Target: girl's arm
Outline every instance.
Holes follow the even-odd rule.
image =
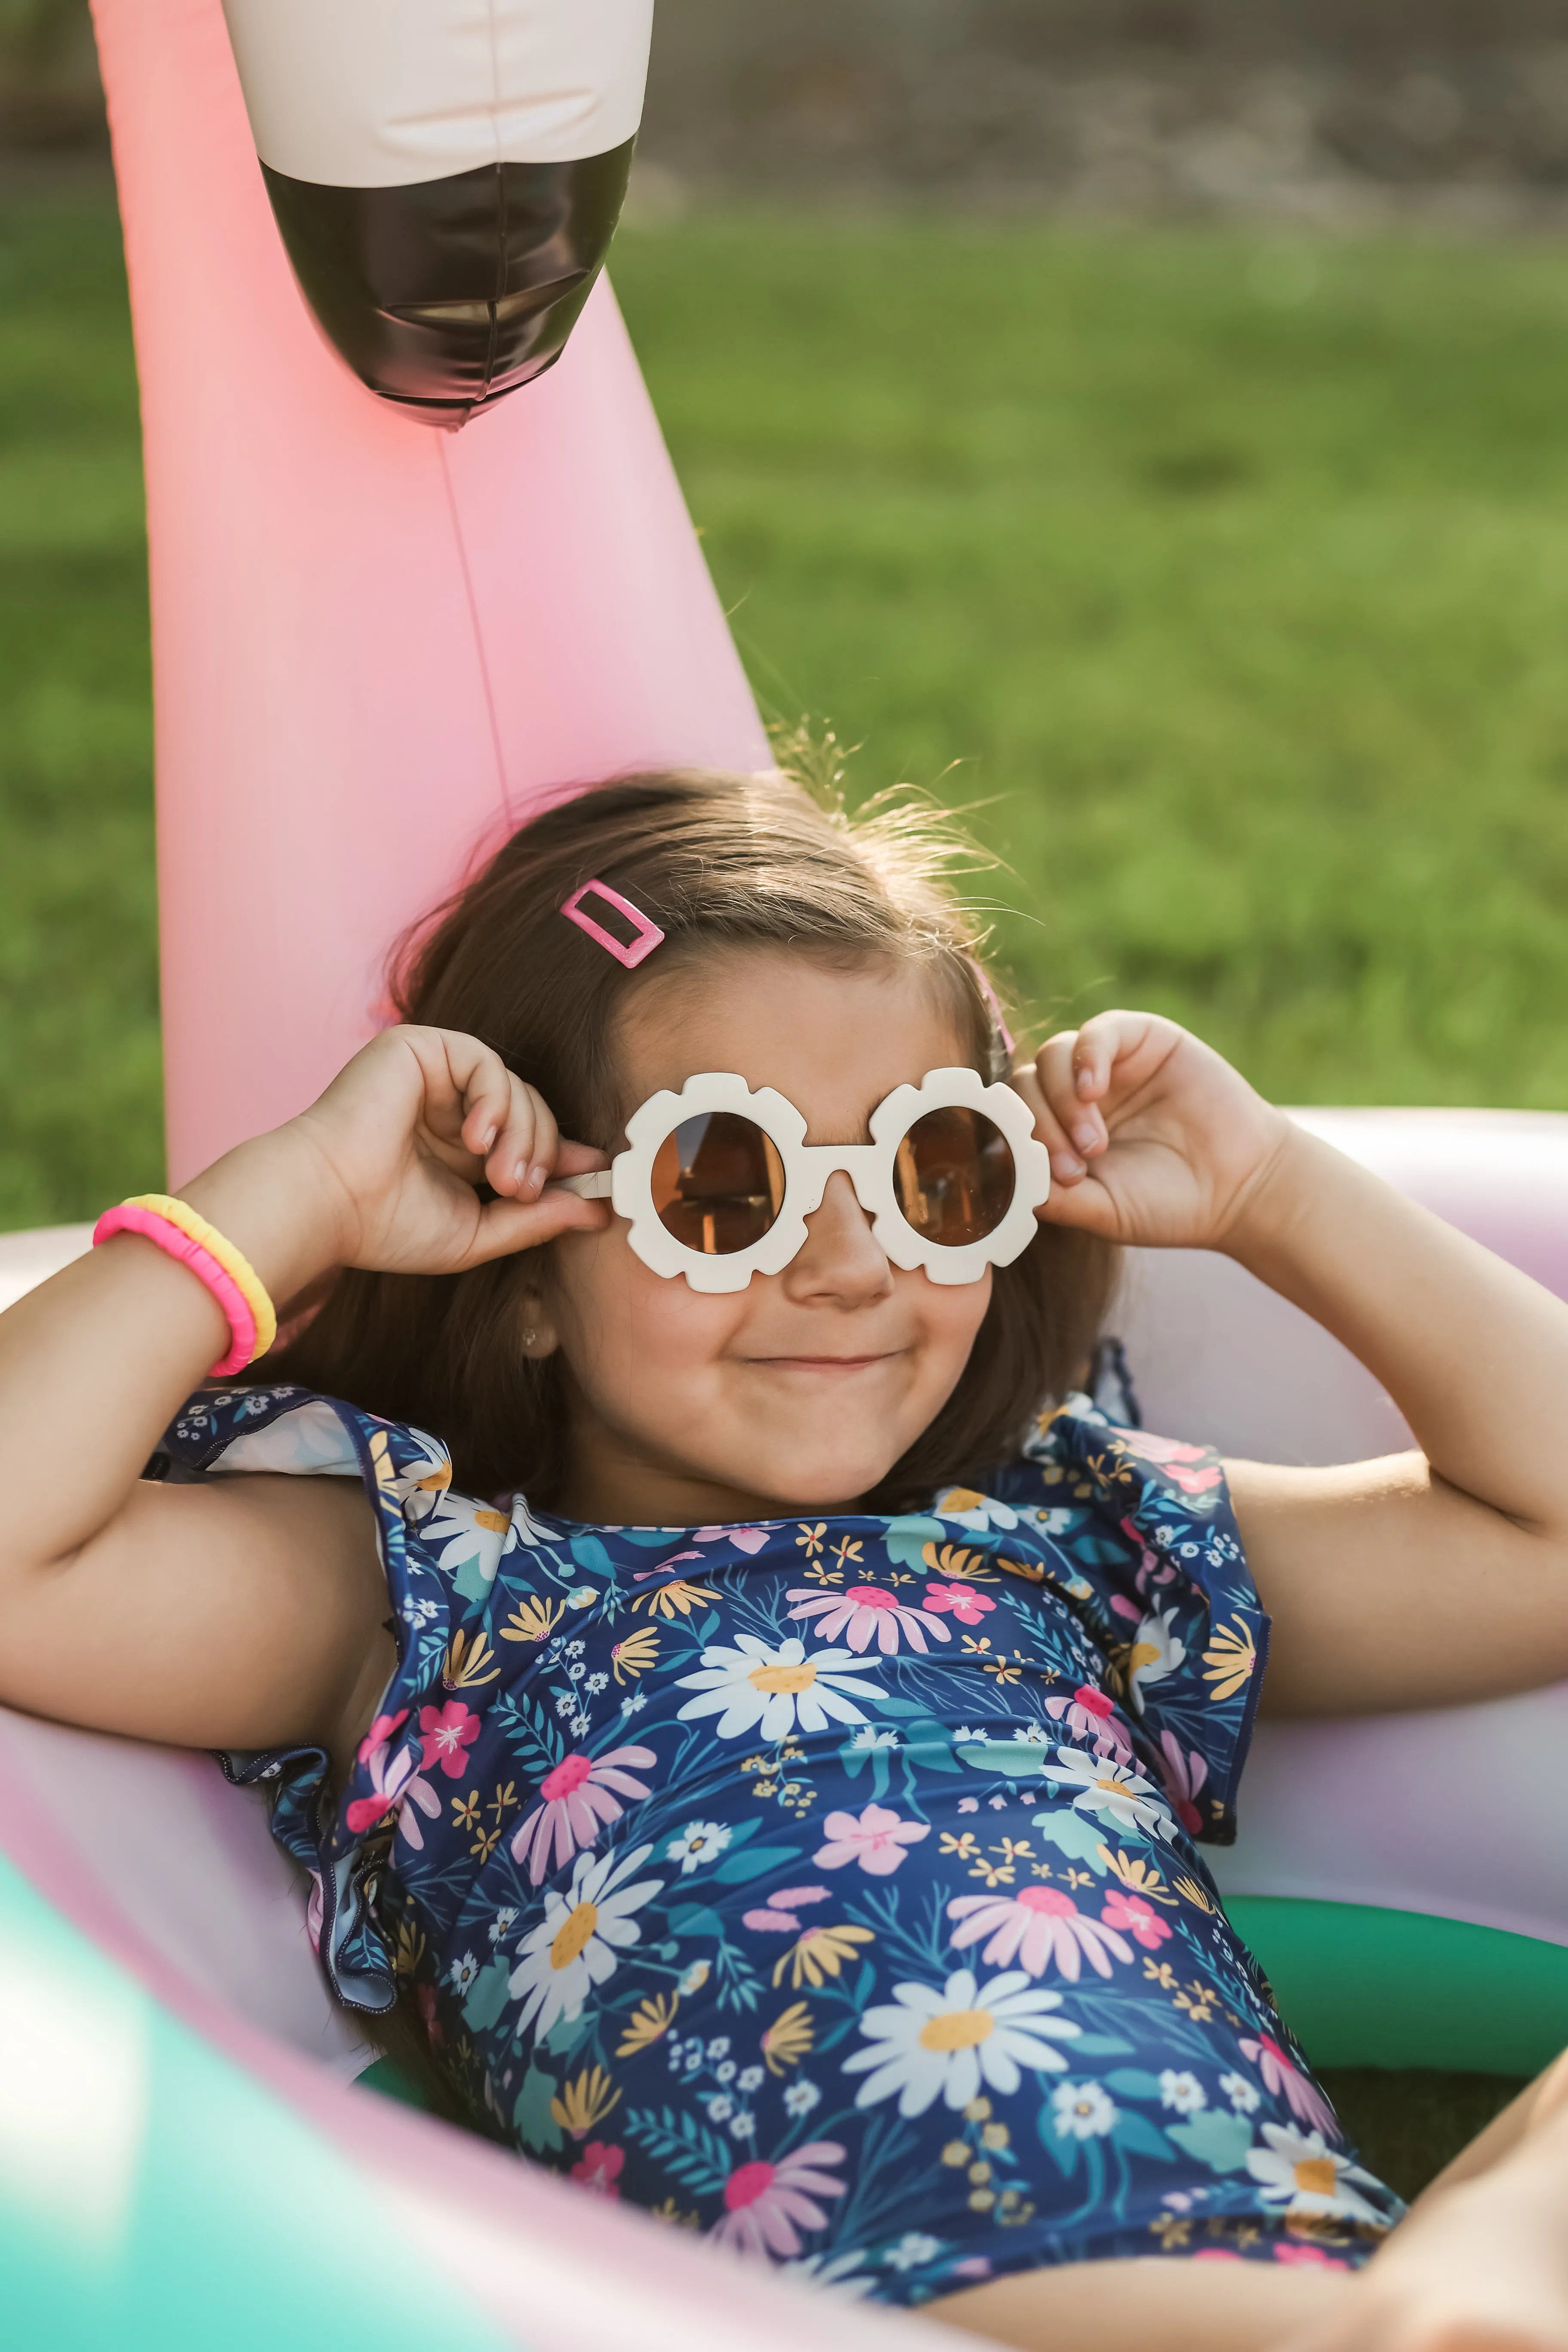
[[[1471,1700],[1568,1677],[1568,1306],[1265,1104],[1220,1058],[1170,1022],[1112,1012],[1050,1042],[1018,1083],[1033,1102],[1058,1181],[1045,1215],[1131,1244],[1222,1250],[1310,1314],[1348,1347],[1388,1390],[1422,1451],[1336,1469],[1227,1464],[1237,1519],[1262,1600],[1274,1619],[1266,1704],[1277,1713],[1354,1712]]]
[[[197,1279],[140,1236],[121,1234],[0,1315],[0,1701],[69,1722],[182,1744],[246,1748],[319,1741],[344,1759],[367,1723],[394,1662],[385,1594],[369,1503],[353,1481],[245,1475],[185,1486],[142,1483],[140,1474],[169,1422],[227,1344],[224,1316]],[[310,1112],[224,1158],[183,1195],[247,1256],[274,1298],[283,1304],[342,1265],[429,1274],[453,1272],[605,1219],[603,1205],[543,1188],[547,1175],[596,1166],[601,1156],[559,1139],[546,1107],[474,1039],[407,1027],[387,1032],[362,1052]],[[483,1178],[499,1197],[483,1205],[473,1187]]]

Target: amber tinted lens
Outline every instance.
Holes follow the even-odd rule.
[[[929,1112],[910,1128],[899,1147],[895,1166],[895,1189],[901,1213],[921,1238],[943,1247],[958,1247],[982,1239],[995,1230],[1006,1214],[1015,1190],[1015,1167],[1011,1149],[999,1129],[983,1115],[960,1105]]]
[[[776,1219],[784,1193],[783,1161],[772,1139],[753,1121],[731,1112],[699,1114],[678,1126],[659,1147],[650,1176],[654,1208],[665,1228],[688,1249],[705,1255],[730,1255],[745,1250],[763,1238]]]

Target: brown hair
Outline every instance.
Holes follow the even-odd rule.
[[[989,1080],[1006,1075],[1007,1052],[980,975],[980,940],[950,881],[965,845],[942,821],[907,803],[856,818],[820,805],[792,780],[676,771],[624,777],[555,804],[521,828],[395,956],[390,994],[399,1019],[475,1034],[545,1097],[565,1134],[614,1150],[631,1105],[621,1100],[615,1054],[619,1020],[640,982],[559,915],[563,900],[590,877],[611,884],[666,932],[654,961],[660,975],[721,946],[778,944],[847,966],[889,960],[911,967],[955,1024],[975,1067]],[[459,1486],[486,1496],[518,1490],[548,1507],[565,1472],[566,1406],[558,1363],[524,1356],[510,1306],[526,1278],[526,1254],[447,1278],[347,1271],[305,1331],[266,1362],[266,1377],[292,1379],[437,1434],[450,1449]],[[1114,1253],[1092,1238],[1044,1224],[1021,1258],[994,1273],[992,1299],[963,1375],[945,1406],[868,1501],[898,1509],[1006,1455],[1042,1402],[1064,1392],[1097,1337],[1114,1274]]]

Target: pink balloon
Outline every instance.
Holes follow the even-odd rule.
[[[608,285],[601,281],[557,367],[456,436],[391,412],[358,384],[320,336],[291,275],[264,193],[218,0],[93,0],[125,229],[144,427],[153,600],[162,960],[170,1181],[177,1184],[227,1147],[300,1108],[373,1029],[390,941],[547,795],[637,767],[689,763],[752,770],[771,764],[765,739]]]

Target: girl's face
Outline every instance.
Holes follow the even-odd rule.
[[[629,1249],[626,1222],[556,1242],[550,1289],[533,1315],[539,1350],[560,1348],[566,1369],[572,1438],[563,1510],[586,1521],[680,1526],[849,1506],[880,1479],[932,1420],[957,1383],[989,1303],[992,1278],[946,1287],[889,1265],[843,1170],[832,1174],[800,1254],[784,1270],[728,1295],[706,1295],[649,1271]],[[644,983],[626,1022],[618,1056],[630,1107],[704,1070],[729,1071],[782,1092],[807,1119],[809,1143],[867,1142],[868,1115],[896,1086],[969,1058],[954,1024],[908,971],[880,963],[840,971],[781,949],[725,951]]]

